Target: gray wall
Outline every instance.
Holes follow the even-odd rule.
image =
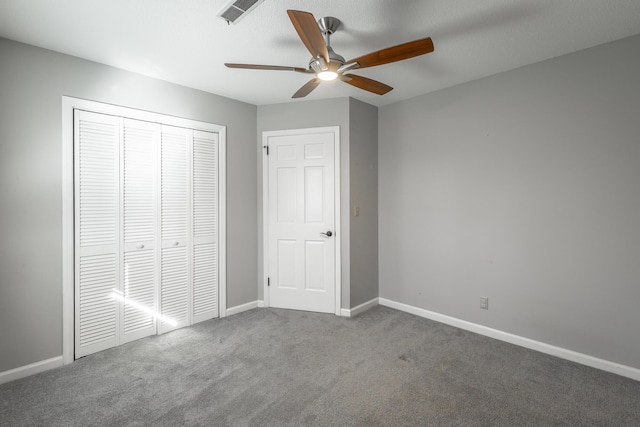
[[[350,239],[351,243],[350,252],[350,303],[352,308],[378,297],[378,114],[378,108],[360,101],[351,98],[349,104],[350,162]],[[359,206],[359,216],[355,217],[353,210],[355,206]]]
[[[257,234],[255,217],[257,196],[255,160],[256,107],[229,99],[130,73],[95,63],[0,38],[0,176],[0,322],[0,372],[57,356],[62,354],[62,266],[61,97],[65,95],[173,115],[227,126],[227,306],[231,307],[257,300],[256,283]]]
[[[379,149],[380,297],[390,299],[640,369],[640,309],[640,83],[640,36],[636,36],[381,108],[379,112]],[[479,296],[489,296],[489,311],[479,309]]]
[[[277,130],[335,126],[340,126],[341,162],[341,225],[342,285],[341,304],[342,308],[350,308],[350,273],[349,269],[350,241],[349,223],[348,219],[349,211],[349,148],[350,143],[349,126],[349,98],[339,98],[337,99],[310,101],[300,101],[283,104],[262,105],[258,107],[257,132],[258,141],[262,142],[262,132]],[[263,276],[262,201],[262,192],[260,189],[258,203],[259,265],[257,280],[259,291],[259,299],[263,300]],[[258,158],[258,188],[262,189],[262,155],[261,150],[256,142],[256,151],[260,151]]]

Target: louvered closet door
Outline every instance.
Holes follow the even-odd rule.
[[[75,285],[75,353],[76,358],[147,336],[169,331],[218,316],[219,256],[218,250],[219,145],[218,134],[74,109]]]
[[[189,234],[190,188],[189,146],[191,130],[163,125],[161,129],[161,157],[160,161],[161,203],[161,263],[160,310],[163,317],[159,326],[160,334],[190,324],[191,279],[190,274],[190,238]]]
[[[122,257],[121,261],[122,287],[123,297],[121,306],[122,326],[122,342],[128,342],[157,333],[154,314],[156,310],[156,240],[156,196],[155,147],[158,141],[159,128],[157,124],[124,118],[122,145],[121,189],[122,199]]]
[[[118,232],[119,226],[119,191],[118,180],[119,158],[119,119],[111,116],[81,111],[74,112],[75,152],[74,166],[75,182],[75,316],[75,354],[76,358],[116,345],[118,323],[116,303],[112,296],[113,291],[119,288],[118,278],[119,264]]]
[[[193,298],[193,323],[213,318],[218,316],[218,250],[217,246],[218,226],[217,216],[218,208],[218,134],[194,130],[193,135]]]

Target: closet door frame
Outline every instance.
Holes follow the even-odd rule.
[[[74,361],[75,324],[74,320],[75,312],[75,263],[74,248],[75,244],[74,177],[74,110],[81,110],[110,115],[217,133],[218,137],[218,249],[218,305],[220,318],[226,317],[226,127],[220,125],[125,107],[65,96],[62,99],[62,232],[62,278],[63,340],[62,344],[64,365]]]

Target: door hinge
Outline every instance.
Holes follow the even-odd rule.
[[[267,286],[270,287],[270,279],[268,276],[267,281]]]
[[[262,147],[266,149],[266,154],[268,157],[269,153],[269,147],[270,146],[266,145]]]

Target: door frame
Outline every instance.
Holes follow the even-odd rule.
[[[63,364],[68,364],[74,361],[75,325],[75,306],[74,302],[75,292],[75,259],[74,252],[75,244],[74,233],[75,228],[74,205],[74,110],[79,109],[103,114],[128,117],[134,119],[218,133],[219,144],[218,153],[218,267],[218,304],[220,319],[227,316],[226,298],[226,184],[226,126],[131,108],[66,96],[62,96],[62,336]]]
[[[340,218],[341,208],[340,201],[341,197],[340,188],[341,184],[340,177],[340,126],[331,126],[329,127],[322,127],[266,131],[262,131],[262,141],[258,140],[259,148],[262,152],[262,166],[263,210],[262,214],[263,222],[263,273],[262,282],[264,307],[269,307],[269,289],[268,285],[269,269],[269,172],[267,150],[269,137],[281,136],[302,135],[322,132],[334,134],[334,201],[335,247],[335,315],[341,315],[341,293],[342,289],[341,272],[341,223]]]

